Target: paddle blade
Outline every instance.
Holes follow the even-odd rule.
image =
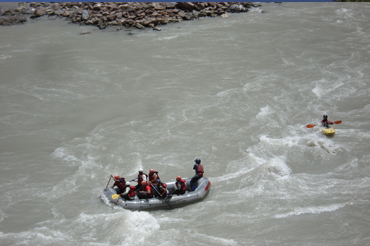
[[[338,120],[340,121],[335,121],[334,124],[341,124],[342,122],[342,120]]]
[[[112,199],[116,199],[119,198],[120,195],[118,194],[113,194],[112,197]]]
[[[307,126],[306,124],[307,128],[312,128],[316,125],[312,124],[308,124]]]

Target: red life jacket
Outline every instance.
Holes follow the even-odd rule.
[[[203,165],[199,164],[197,171],[201,176],[203,176],[204,170],[204,169]]]
[[[154,182],[155,183],[157,179],[160,179],[157,171],[155,171],[149,174],[149,181]],[[157,176],[157,178],[154,178],[154,174],[158,175]]]
[[[148,175],[144,173],[143,174],[139,174],[138,177],[138,184],[140,185],[143,180],[143,179],[142,175],[146,175],[144,176],[148,177]]]
[[[114,186],[116,186],[121,190],[119,191],[124,192],[125,188],[125,185],[123,183],[119,181],[115,181]]]
[[[135,197],[136,193],[135,194],[136,187],[134,186],[130,186],[130,190],[128,194],[129,197]]]
[[[185,185],[186,181],[182,179],[181,180],[176,182],[176,187],[179,188],[179,184],[178,183],[182,184],[181,185],[181,190],[184,190],[182,191],[186,190],[186,183]]]
[[[145,187],[144,186],[142,190],[148,195],[148,196],[152,198],[153,196],[152,188],[147,184]],[[150,190],[151,192],[152,193],[148,194],[145,192]]]

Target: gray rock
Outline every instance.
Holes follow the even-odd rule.
[[[59,10],[60,8],[60,4],[56,2],[54,4],[53,2],[50,6],[51,9],[55,10]]]
[[[47,15],[53,15],[54,14],[54,10],[52,9],[47,9],[46,12]]]
[[[141,29],[145,29],[145,26],[141,25],[143,24],[137,23],[135,25],[136,28]]]
[[[34,13],[35,16],[38,17],[42,16],[46,14],[46,8],[41,7],[37,7]]]
[[[89,11],[85,9],[82,11],[82,18],[83,20],[87,20],[90,16]]]
[[[0,7],[0,15],[3,15],[4,14],[6,10],[1,6]]]
[[[92,9],[95,11],[100,11],[102,6],[102,4],[100,3],[96,3],[93,7]]]
[[[196,5],[190,2],[179,2],[175,5],[179,8],[182,9],[190,10],[191,11],[195,9],[196,10],[200,10]]]
[[[239,4],[233,4],[233,5],[229,7],[228,11],[231,12],[246,12],[248,11],[243,5]]]

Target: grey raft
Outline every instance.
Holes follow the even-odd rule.
[[[198,180],[198,187],[193,191],[189,191],[187,190],[185,194],[181,195],[175,194],[166,198],[158,198],[154,197],[149,199],[139,199],[136,195],[134,200],[126,200],[119,196],[117,194],[116,190],[112,188],[105,188],[102,195],[109,200],[109,201],[126,209],[135,210],[167,209],[170,209],[183,206],[203,200],[209,193],[211,184],[207,178],[203,177]],[[167,186],[167,193],[172,193],[175,189],[175,181],[171,181],[169,182],[165,182]],[[188,190],[190,186],[190,178],[185,179]]]

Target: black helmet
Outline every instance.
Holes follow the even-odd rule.
[[[200,159],[196,159],[195,162],[196,164],[200,164],[201,162],[201,160]]]
[[[328,117],[326,113],[325,115],[324,113],[323,118]]]

